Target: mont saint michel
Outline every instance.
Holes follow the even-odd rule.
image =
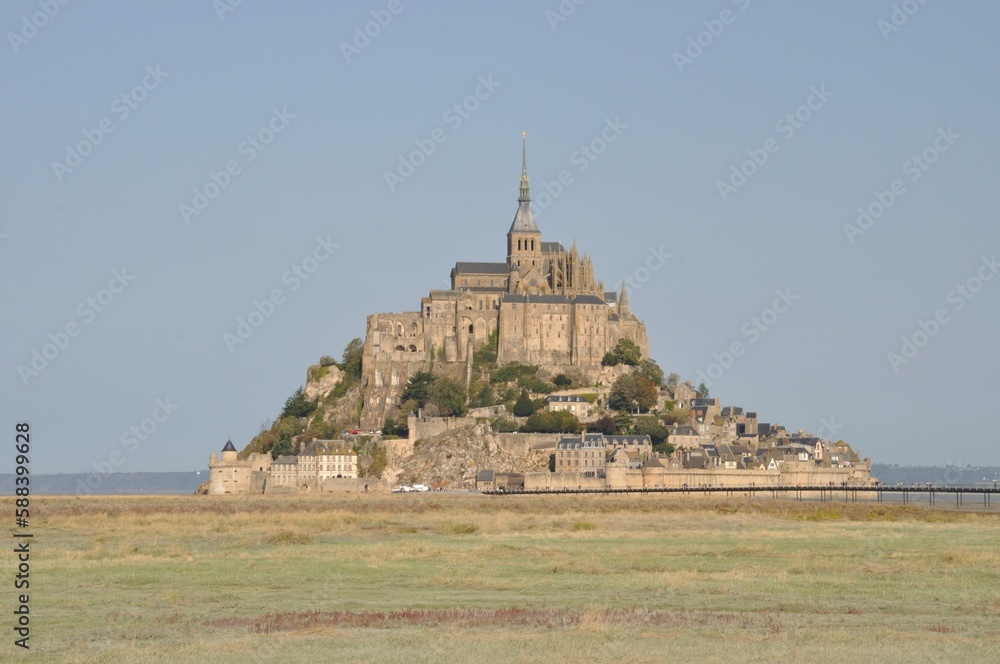
[[[646,325],[630,308],[626,284],[608,290],[596,274],[590,253],[545,239],[532,213],[526,139],[522,137],[521,171],[516,208],[506,234],[505,261],[453,263],[449,289],[428,291],[413,311],[369,314],[364,337],[348,344],[339,363],[327,355],[307,370],[307,385],[288,398],[281,416],[239,453],[231,441],[210,463],[209,493],[362,492],[385,490],[397,482],[430,483],[436,487],[518,490],[607,489],[689,486],[870,485],[870,460],[860,458],[847,442],[761,420],[757,412],[741,405],[725,405],[702,384],[696,387],[673,372],[667,376],[650,354]]]

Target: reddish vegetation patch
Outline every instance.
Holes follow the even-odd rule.
[[[455,628],[512,627],[547,629],[564,629],[586,625],[643,628],[688,628],[699,627],[748,629],[776,633],[782,630],[774,616],[747,612],[731,613],[648,610],[644,609],[623,609],[590,611],[562,608],[475,608],[471,609],[442,609],[430,610],[414,609],[386,612],[360,611],[318,611],[271,614],[255,618],[229,618],[206,621],[207,626],[219,628],[245,628],[254,633],[283,632],[314,628],[345,627],[383,629],[403,627],[451,627]]]

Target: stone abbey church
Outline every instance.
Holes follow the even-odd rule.
[[[602,357],[622,339],[633,340],[648,357],[648,342],[644,323],[630,312],[624,284],[619,292],[606,292],[603,283],[595,278],[590,256],[578,253],[575,244],[568,250],[559,242],[544,242],[531,210],[525,147],[517,210],[508,232],[505,262],[457,262],[451,272],[451,290],[433,290],[421,300],[419,311],[371,314],[367,321],[362,383],[366,396],[361,426],[376,429],[394,406],[410,375],[429,368],[433,362],[471,362],[473,352],[498,331],[498,365],[515,361],[589,376],[600,370]]]

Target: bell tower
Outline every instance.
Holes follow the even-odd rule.
[[[507,256],[508,266],[518,265],[523,276],[531,267],[540,272],[543,268],[543,260],[541,233],[533,217],[530,207],[529,181],[526,164],[526,132],[522,132],[522,171],[520,183],[519,206],[507,236],[508,245]]]

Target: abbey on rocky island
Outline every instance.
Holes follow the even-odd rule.
[[[517,210],[508,232],[505,262],[457,262],[451,272],[451,289],[433,290],[421,300],[419,311],[371,314],[367,320],[362,383],[366,395],[361,427],[379,427],[413,372],[429,369],[433,362],[471,362],[473,351],[496,336],[498,364],[517,362],[544,367],[574,369],[583,375],[599,370],[605,353],[612,351],[620,339],[632,340],[648,358],[648,341],[645,326],[630,310],[624,284],[619,291],[605,291],[603,282],[595,278],[591,258],[573,246],[568,250],[559,242],[544,242],[531,210],[525,145]]]

